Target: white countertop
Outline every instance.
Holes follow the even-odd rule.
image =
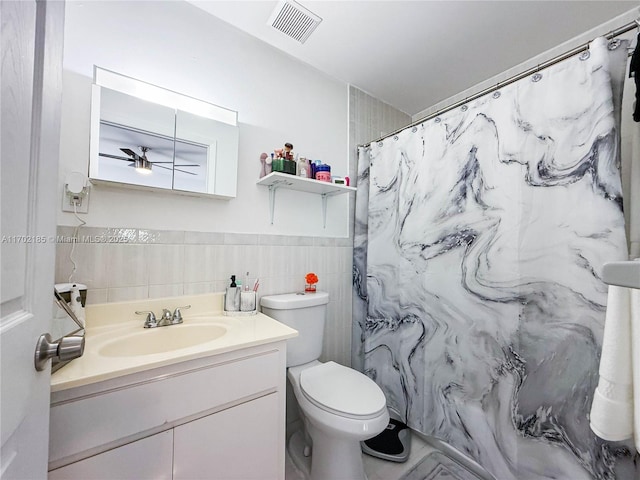
[[[221,310],[221,293],[196,296],[95,305],[87,308],[87,318],[84,354],[51,375],[51,391],[54,392],[90,384],[158,367],[233,351],[288,339],[298,336],[297,331],[261,313],[247,316],[225,316]],[[179,337],[183,330],[210,326],[211,324],[218,325],[227,331],[218,338],[182,348],[172,349],[167,352],[130,355],[108,355],[101,352],[106,346],[118,344],[119,339],[127,340],[130,336],[153,335],[161,341],[171,341],[172,336]],[[135,310],[152,309],[158,317],[163,308],[173,309],[177,306],[191,304],[193,308],[183,311],[184,324],[147,329],[143,328],[144,316],[135,316]]]

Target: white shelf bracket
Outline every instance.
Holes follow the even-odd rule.
[[[327,197],[350,192],[355,192],[357,188],[347,186],[334,184],[291,175],[278,172],[273,172],[261,178],[255,183],[269,188],[269,204],[271,225],[274,225],[275,196],[277,188],[281,188],[313,194],[317,194],[321,196],[322,204],[323,228],[326,228],[327,202]]]
[[[321,193],[322,202],[322,206],[323,224],[323,228],[326,228],[326,220],[327,204],[327,200],[328,194],[327,193],[323,193],[322,195]]]
[[[269,188],[269,195],[270,217],[270,222],[272,226],[274,222],[274,214],[275,198],[277,187],[276,189],[275,185],[271,185],[267,188]]]

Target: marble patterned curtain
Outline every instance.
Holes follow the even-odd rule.
[[[566,479],[640,479],[640,460],[628,445],[600,441],[589,429],[588,415],[597,379],[607,293],[599,274],[603,262],[627,258],[619,167],[619,133],[615,110],[621,99],[612,97],[612,70],[626,68],[626,44],[612,51],[604,38],[593,41],[588,54],[577,55],[507,87],[360,150],[354,250],[355,330],[361,339],[361,368],[383,388],[390,406],[399,412],[414,430],[439,438],[474,459],[500,480]]]

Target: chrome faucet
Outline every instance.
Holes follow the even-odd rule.
[[[155,315],[153,311],[135,311],[135,314],[140,315],[146,314],[147,315],[145,320],[144,327],[145,328],[154,328],[159,326]]]
[[[191,304],[186,306],[177,307],[172,314],[170,310],[164,308],[161,316],[159,320],[156,317],[153,311],[135,311],[136,314],[141,315],[147,315],[144,324],[144,328],[153,328],[178,324],[183,323],[183,320],[181,310],[191,308]]]
[[[165,308],[164,308],[160,319],[158,323],[158,326],[164,326],[171,325],[172,323],[172,315],[171,311]]]
[[[183,323],[183,317],[182,319],[181,309],[187,309],[191,308],[191,305],[186,305],[188,306],[177,307],[174,312],[172,318],[172,324],[176,324]]]

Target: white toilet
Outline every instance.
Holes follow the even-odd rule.
[[[288,377],[299,405],[307,433],[312,442],[311,480],[366,480],[362,459],[360,442],[375,436],[385,429],[389,421],[384,393],[372,380],[360,372],[333,362],[322,363],[318,361],[321,353],[328,295],[325,291],[307,294],[299,293],[265,296],[261,298],[262,312],[267,315],[297,330],[300,336],[287,341],[287,357]]]

